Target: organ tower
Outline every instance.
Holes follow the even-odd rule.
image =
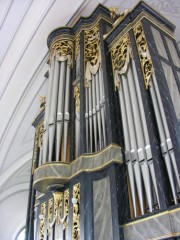
[[[180,54],[173,34],[175,26],[145,3],[141,1],[131,10],[116,14],[116,8],[108,9],[102,5],[98,6],[88,18],[81,17],[73,27],[61,27],[51,32],[47,40],[49,51],[49,69],[47,76],[49,84],[46,99],[42,97],[41,111],[34,121],[35,133],[34,149],[32,163],[32,170],[27,218],[26,240],[118,240],[151,239],[176,239],[180,234],[180,109],[179,100],[180,78]]]

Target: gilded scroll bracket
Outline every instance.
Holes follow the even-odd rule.
[[[128,34],[127,34],[122,38],[121,38],[119,42],[116,45],[111,51],[112,65],[113,69],[114,79],[115,90],[120,90],[120,82],[119,75],[125,74],[127,73],[131,57],[132,58],[133,58],[132,49],[130,43],[130,39]]]
[[[51,46],[50,50],[51,56],[55,54],[57,54],[57,60],[60,61],[66,61],[67,59],[68,66],[71,67],[73,66],[73,58],[72,60],[73,52],[73,41],[69,40],[60,40],[56,42]]]
[[[143,74],[145,85],[146,90],[149,88],[150,84],[150,80],[151,76],[154,72],[154,70],[151,58],[148,47],[145,35],[142,24],[140,22],[133,30],[136,42],[136,44],[139,56],[141,67]]]

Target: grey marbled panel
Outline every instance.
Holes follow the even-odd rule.
[[[153,27],[151,26],[152,33],[155,41],[158,52],[160,55],[168,60],[168,58],[165,47],[163,43],[163,42],[160,32]]]
[[[160,239],[164,239],[168,237],[179,236],[180,234],[180,208],[177,209],[172,211],[167,211],[163,213],[158,215],[154,215],[150,217],[144,218],[145,219],[135,221],[129,224],[127,224],[123,226],[124,234],[124,239],[127,240],[135,240]]]
[[[178,54],[174,45],[174,42],[170,39],[171,38],[165,37],[169,50],[170,53],[174,63],[177,67],[180,67],[180,60]]]
[[[170,217],[172,229],[173,233],[177,234],[178,232],[180,236],[180,209],[179,207],[179,211],[174,211],[170,212]]]
[[[172,100],[175,110],[177,118],[180,120],[180,103],[179,105],[180,99],[180,93],[179,93],[177,84],[175,79],[174,76],[172,69],[170,66],[163,62],[162,61],[162,66],[164,71],[169,89]]]
[[[104,239],[113,240],[112,221],[111,201],[110,190],[110,184],[109,177],[107,177],[100,180],[94,181],[93,182],[93,202],[94,222],[94,240],[102,240]]]

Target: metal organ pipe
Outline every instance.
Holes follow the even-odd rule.
[[[98,123],[99,143],[99,147],[101,151],[102,148],[102,135],[101,120],[100,109],[100,105],[99,90],[99,75],[97,72],[95,76],[96,92],[96,100],[97,98],[96,107],[97,117]]]
[[[121,89],[117,92],[119,92],[119,96],[121,112],[123,125],[124,138],[125,144],[125,158],[128,171],[129,180],[130,188],[132,199],[134,214],[135,217],[137,217],[136,197],[135,190],[135,183],[134,178],[133,165],[130,153],[130,135],[129,131],[128,124],[127,116],[125,106],[124,95],[122,89]]]
[[[134,171],[135,175],[136,184],[138,193],[139,201],[140,205],[141,213],[144,214],[144,210],[143,193],[142,182],[140,166],[138,158],[137,149],[136,151],[137,147],[135,132],[135,129],[132,112],[132,109],[130,101],[130,96],[128,88],[127,80],[123,75],[121,76],[122,80],[122,88],[124,92],[126,109],[128,124],[130,135],[131,135],[130,140],[131,158],[132,158]]]
[[[53,80],[54,72],[55,60],[55,56],[53,55],[51,59],[50,73],[49,76],[48,92],[47,95],[46,104],[44,122],[44,126],[43,143],[43,151],[42,155],[43,155],[42,159],[42,163],[45,163],[47,160],[48,149],[49,131],[49,124],[48,126],[49,121],[50,109],[52,93]]]
[[[57,113],[56,130],[56,161],[59,161],[60,156],[60,152],[62,140],[63,123],[64,117],[64,93],[66,73],[66,67],[67,61],[61,61],[60,64],[60,76],[59,81],[58,98]]]
[[[85,107],[85,115],[86,129],[86,145],[87,149],[86,149],[88,153],[90,151],[89,146],[89,123],[88,119],[89,120],[88,118],[89,114],[88,116],[89,108],[88,98],[89,100],[88,91],[89,93],[88,88],[89,87],[85,87],[85,102],[86,100]]]
[[[151,148],[149,140],[149,137],[147,128],[147,124],[146,122],[144,109],[141,94],[140,88],[135,63],[133,58],[131,61],[132,67],[132,71],[133,73],[135,86],[137,94],[136,94],[138,102],[140,118],[141,118],[142,129],[144,138],[145,148],[146,157],[151,175],[152,179],[152,181],[159,207],[160,207],[160,203],[158,193],[156,180],[154,166],[152,159],[152,155]]]
[[[137,141],[137,148],[138,146],[137,152],[140,165],[144,182],[145,190],[146,192],[147,200],[150,212],[152,212],[152,200],[151,183],[149,171],[146,159],[145,160],[144,145],[144,139],[142,130],[142,126],[140,116],[139,107],[138,105],[136,92],[134,84],[134,79],[131,68],[131,66],[130,64],[127,74],[127,81],[129,89],[130,96],[132,108],[133,118],[134,119],[135,133]]]
[[[176,193],[175,185],[174,181],[172,168],[169,154],[166,143],[166,139],[164,130],[163,126],[163,122],[160,113],[161,110],[159,108],[158,102],[156,94],[154,87],[154,78],[153,81],[151,81],[150,91],[153,104],[155,114],[158,127],[159,134],[161,143],[161,148],[162,154],[164,158],[167,170],[173,197],[175,204],[177,204],[177,200]]]
[[[92,74],[92,94],[93,98],[92,96],[93,110],[92,108],[93,119],[94,135],[94,147],[96,153],[97,151],[97,125],[96,110],[96,98],[95,83],[95,76],[96,75]]]
[[[65,99],[64,116],[64,161],[66,161],[67,149],[67,145],[68,133],[69,117],[69,102],[70,86],[70,69],[71,71],[69,64],[67,64],[66,75],[66,82],[65,95]]]
[[[102,122],[102,126],[103,140],[103,147],[107,146],[106,145],[106,136],[105,121],[105,101],[104,86],[102,75],[102,70],[100,65],[98,72],[99,76],[99,82],[100,102],[99,100],[100,106],[101,118]]]
[[[90,136],[89,134],[90,140],[90,153],[92,153],[93,149],[93,135],[92,130],[93,132],[92,115],[92,88],[91,90],[92,86],[91,88],[92,84],[90,80],[89,83],[88,90],[88,94],[89,100],[88,98],[89,108],[89,128]]]
[[[59,78],[59,74],[60,66],[59,62],[56,57],[55,61],[54,76],[53,84],[52,95],[52,96],[50,112],[49,121],[49,161],[52,161],[53,148],[54,144],[55,131],[56,125],[55,127],[56,117],[57,101],[58,93],[57,89],[58,89]]]
[[[166,139],[165,143],[167,147],[171,160],[173,169],[175,174],[175,178],[179,189],[180,191],[180,180],[179,175],[175,158],[173,150],[172,142],[170,136],[169,129],[168,127],[166,118],[160,95],[158,86],[156,78],[154,74],[153,73],[152,78],[153,82],[155,91],[156,92],[157,100],[159,105],[160,111],[161,116],[164,128],[165,135]]]

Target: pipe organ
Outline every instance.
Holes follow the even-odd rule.
[[[81,17],[73,27],[62,27],[55,30],[48,36],[47,42],[50,54],[49,63],[48,80],[49,84],[46,98],[42,97],[41,111],[32,124],[36,130],[32,166],[32,170],[27,218],[26,240],[51,240],[110,239],[114,240],[155,239],[174,239],[180,235],[180,107],[179,103],[180,75],[180,53],[173,35],[175,26],[145,3],[141,1],[131,10],[118,14],[116,7],[108,9],[100,4],[88,18]]]

